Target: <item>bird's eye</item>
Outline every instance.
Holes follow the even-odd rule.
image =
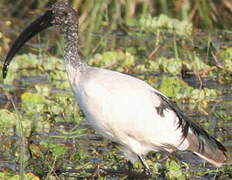
[[[68,16],[68,12],[64,12],[64,16]]]

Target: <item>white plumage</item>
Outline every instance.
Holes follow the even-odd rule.
[[[86,70],[75,71],[73,74],[72,66],[68,67],[68,75],[78,102],[85,115],[87,120],[92,127],[104,136],[122,145],[123,147],[130,156],[127,158],[133,161],[137,159],[137,155],[145,155],[148,151],[166,150],[170,152],[174,150],[169,148],[162,148],[162,146],[169,145],[178,149],[184,150],[188,148],[188,143],[186,140],[182,142],[183,133],[178,126],[179,119],[173,110],[166,109],[162,118],[155,109],[161,105],[162,101],[156,93],[166,97],[143,81],[125,74],[100,68],[95,68],[86,66],[82,67]]]

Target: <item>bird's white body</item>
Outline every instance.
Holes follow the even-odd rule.
[[[182,141],[183,134],[181,128],[177,128],[179,120],[175,112],[169,109],[164,110],[163,116],[157,113],[156,107],[161,106],[161,98],[155,94],[157,93],[162,94],[143,81],[125,74],[100,68],[86,66],[78,71],[71,66],[67,65],[67,70],[70,81],[79,105],[83,111],[89,124],[98,132],[104,136],[122,145],[124,153],[128,159],[132,161],[137,160],[137,155],[144,155],[150,151],[166,150],[170,152],[176,149],[184,150],[188,148],[189,145],[187,140]]]

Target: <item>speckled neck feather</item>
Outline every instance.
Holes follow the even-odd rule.
[[[67,1],[66,2],[56,3],[52,8],[54,15],[54,24],[57,25],[61,26],[61,30],[64,35],[64,41],[65,39],[64,48],[64,58],[67,64],[71,65],[72,66],[76,69],[76,68],[80,68],[84,66],[84,63],[82,63],[79,53],[79,42],[78,29],[79,31],[78,17],[77,13],[70,5]]]
[[[64,51],[64,55],[65,61],[71,65],[76,68],[80,68],[83,64],[79,55],[78,35],[77,28],[74,28],[77,26],[78,28],[78,24],[76,22],[75,27],[74,25],[67,27],[66,31],[64,35],[65,44]]]

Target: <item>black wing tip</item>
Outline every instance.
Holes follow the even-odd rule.
[[[159,96],[163,101],[165,105],[164,107],[172,110],[175,112],[179,119],[178,127],[176,128],[180,128],[182,129],[183,137],[182,135],[183,141],[187,136],[190,128],[193,131],[194,135],[198,138],[199,144],[199,149],[200,151],[204,151],[204,143],[206,143],[213,149],[218,149],[224,152],[225,156],[227,151],[223,144],[207,133],[201,126],[194,122],[189,119],[179,108],[175,103],[171,101],[161,94],[155,92],[155,94]]]
[[[218,149],[223,152],[225,156],[227,156],[226,154],[227,150],[224,145],[215,138],[207,133],[206,131],[196,124],[194,124],[191,128],[198,139],[199,143],[199,150],[203,152],[204,152],[204,147],[206,142],[212,150],[214,150]]]
[[[219,149],[224,152],[227,152],[227,150],[224,145],[215,139],[215,143],[217,144],[218,149]]]

